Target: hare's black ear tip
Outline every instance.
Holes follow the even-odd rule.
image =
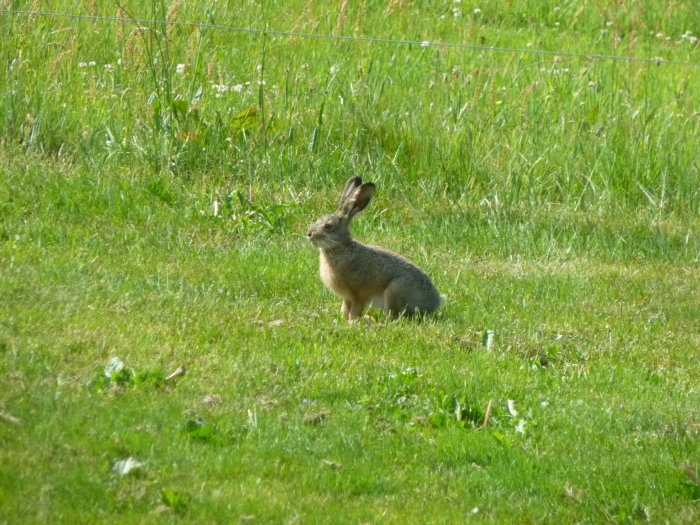
[[[374,182],[369,182],[361,185],[360,187],[362,191],[366,192],[370,194],[374,194],[376,190],[376,186]]]
[[[362,178],[359,176],[353,176],[355,177],[351,177],[348,181],[348,185],[349,183],[353,183],[354,186],[360,186],[362,183]]]

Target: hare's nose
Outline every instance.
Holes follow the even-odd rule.
[[[312,231],[310,230],[308,230],[307,233],[307,238],[311,239],[312,235]]]

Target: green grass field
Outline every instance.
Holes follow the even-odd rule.
[[[0,523],[687,523],[700,522],[700,66],[567,56],[572,52],[700,63],[700,7],[696,1],[591,0],[551,2],[539,1],[185,2],[57,2],[7,3],[2,7],[148,20],[163,20],[341,36],[466,44],[563,53],[550,55],[258,34],[211,28],[1,13],[0,19]],[[355,174],[378,184],[371,207],[355,219],[355,237],[403,253],[425,269],[448,300],[440,314],[425,321],[389,320],[375,310],[357,324],[342,320],[339,299],[325,289],[318,276],[318,254],[304,236],[317,217],[334,210],[344,181]],[[187,373],[165,380],[181,366]]]

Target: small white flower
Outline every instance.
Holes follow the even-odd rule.
[[[243,91],[243,85],[241,84],[237,84],[239,85],[234,85],[232,88],[232,90],[239,93]]]
[[[88,64],[85,62],[80,62],[78,65],[79,68],[83,68],[87,67]]]
[[[663,38],[664,36],[664,34],[660,32],[656,34],[656,37],[659,38]]]
[[[528,42],[526,45],[526,47],[532,47],[533,45],[533,43],[532,42]]]
[[[124,460],[118,461],[113,464],[112,469],[112,473],[119,476],[124,476],[137,469],[143,466],[143,463],[140,462],[132,457],[129,457]]]
[[[608,21],[606,24],[607,27],[608,25],[608,27],[613,25],[614,23],[612,21]]]
[[[515,407],[515,401],[508,398],[507,403],[508,410],[511,415],[511,416],[515,417],[519,414]]]
[[[92,67],[96,66],[96,62],[95,61],[91,61],[87,64]]]
[[[111,71],[113,68],[112,64],[107,63],[107,64],[104,65],[104,69],[108,71]]]
[[[332,75],[336,74],[339,70],[339,67],[336,65],[334,65],[330,67],[329,72]]]
[[[691,35],[688,39],[691,44],[696,44],[698,41],[698,37],[692,36]]]
[[[185,66],[185,64],[177,64],[176,69],[176,73],[179,74],[184,74]]]
[[[480,8],[476,8],[473,10],[474,14],[478,14],[481,13],[481,9]]]

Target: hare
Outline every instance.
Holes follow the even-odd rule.
[[[369,304],[384,311],[394,318],[403,315],[423,315],[433,313],[444,301],[444,296],[439,294],[428,275],[418,266],[401,256],[382,247],[365,245],[353,239],[350,232],[350,221],[369,204],[375,192],[375,183],[362,183],[361,177],[356,176],[348,180],[342,193],[338,211],[324,216],[315,222],[308,230],[307,237],[312,244],[320,249],[320,275],[324,284],[343,299],[341,314],[350,321],[359,318]]]

